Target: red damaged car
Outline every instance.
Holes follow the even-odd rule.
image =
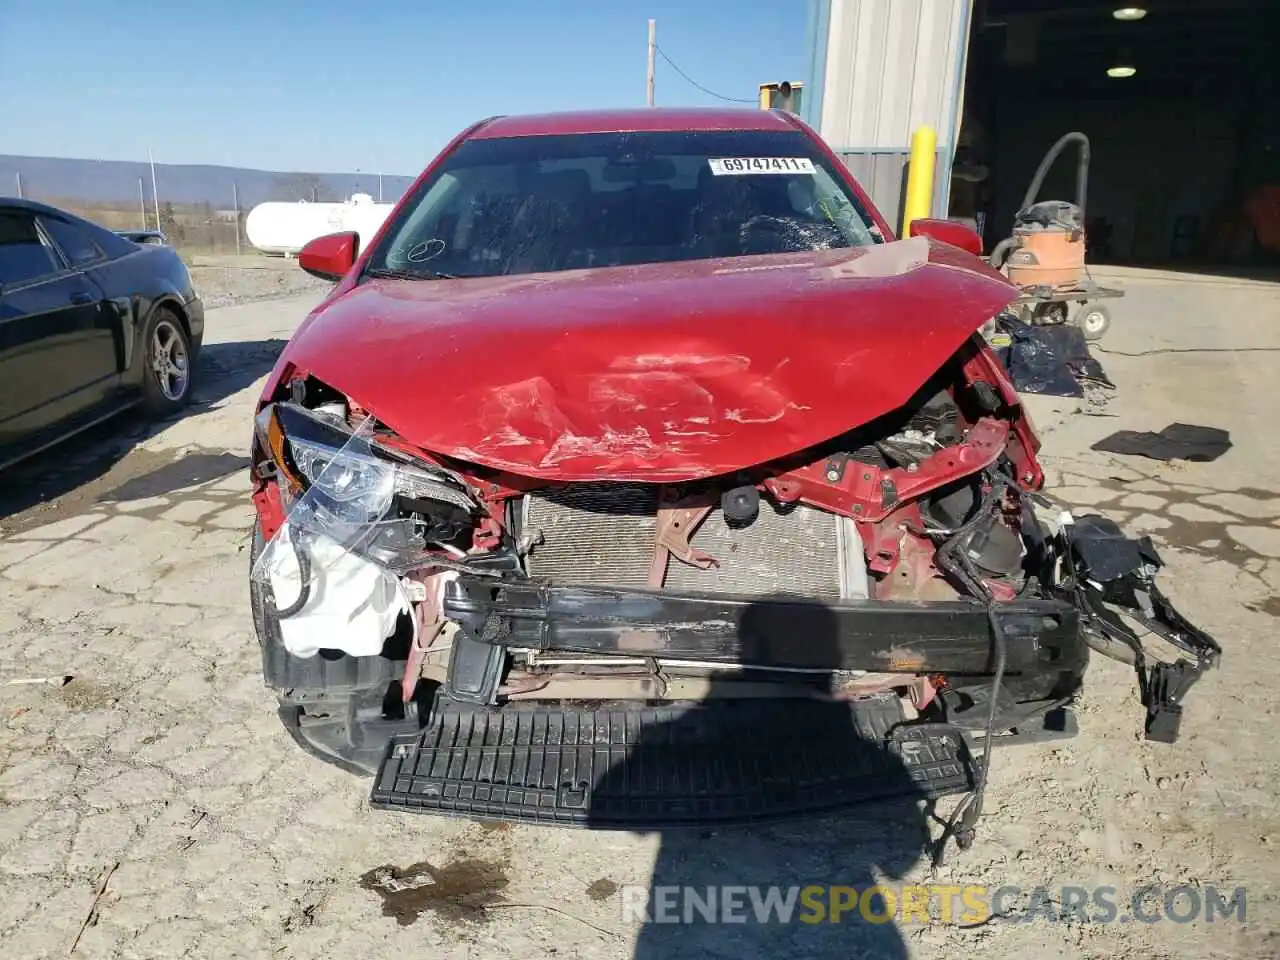
[[[251,458],[257,510],[250,589],[267,684],[279,694],[283,722],[304,748],[374,779],[374,806],[470,816],[610,827],[750,820],[828,810],[889,796],[969,793],[953,824],[962,844],[972,836],[986,774],[974,754],[1010,740],[1070,735],[1090,646],[1135,665],[1141,681],[1148,738],[1174,740],[1186,687],[1218,659],[1218,644],[1178,615],[1154,584],[1159,555],[1099,516],[1041,515],[1039,441],[999,360],[979,332],[1017,293],[978,257],[979,239],[956,224],[922,221],[900,241],[840,161],[808,126],[781,111],[651,109],[487,119],[457,137],[411,187],[365,251],[353,233],[315,239],[298,258],[307,271],[339,282],[294,335],[268,379],[256,418]],[[1135,621],[1186,652],[1172,663],[1148,660]]]

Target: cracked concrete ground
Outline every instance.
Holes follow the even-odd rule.
[[[1130,669],[1095,657],[1075,740],[1006,749],[995,762],[977,843],[932,874],[918,847],[921,824],[869,814],[751,830],[668,836],[491,827],[368,810],[367,783],[303,755],[282,730],[264,688],[247,602],[248,507],[244,458],[256,385],[315,295],[211,311],[206,376],[188,417],[157,427],[124,420],[0,477],[0,936],[5,957],[66,956],[87,918],[76,957],[602,957],[952,956],[977,949],[986,957],[1260,957],[1280,954],[1276,932],[1279,743],[1273,729],[1280,662],[1274,650],[1280,589],[1280,458],[1273,441],[1280,382],[1280,299],[1277,288],[1130,273],[1100,358],[1120,389],[1099,417],[1075,414],[1075,403],[1031,398],[1057,499],[1076,508],[1100,508],[1154,537],[1167,559],[1166,585],[1184,612],[1220,638],[1225,661],[1190,694],[1180,743],[1146,744]],[[621,885],[653,883],[844,884],[880,879],[1021,887],[1110,884],[1125,892],[1145,883],[1247,887],[1247,921],[1082,924],[1077,922],[885,927],[861,924],[642,927],[623,915]],[[1091,452],[1089,446],[1117,429],[1158,430],[1174,420],[1229,429],[1235,446],[1216,463],[1163,463]],[[413,898],[386,897],[386,878],[421,874],[433,882]]]

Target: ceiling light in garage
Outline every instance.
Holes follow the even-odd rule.
[[[1129,6],[1117,8],[1113,12],[1113,17],[1118,20],[1125,21],[1135,21],[1140,20],[1146,16],[1147,11],[1140,7]]]
[[[1114,78],[1127,78],[1136,75],[1136,68],[1129,65],[1116,65],[1107,69],[1107,76]]]

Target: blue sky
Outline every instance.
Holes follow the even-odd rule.
[[[336,0],[179,0],[174,5],[139,0],[0,0],[0,153],[143,160],[150,144],[158,162],[219,164],[281,170],[417,172],[459,130],[483,115],[644,104],[647,20],[656,18],[658,46],[694,80],[725,97],[753,98],[760,82],[805,79],[808,3],[803,0],[575,0],[517,0],[340,2]],[[658,105],[705,105],[719,102],[689,85],[659,56],[655,94]]]

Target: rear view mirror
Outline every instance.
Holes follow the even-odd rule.
[[[911,237],[922,236],[958,247],[976,256],[982,256],[982,239],[977,233],[966,225],[955,220],[922,218],[911,221],[908,232]]]
[[[321,279],[333,281],[341,280],[350,270],[357,259],[360,240],[358,233],[351,231],[325,235],[309,241],[298,254],[299,265],[309,274]]]

